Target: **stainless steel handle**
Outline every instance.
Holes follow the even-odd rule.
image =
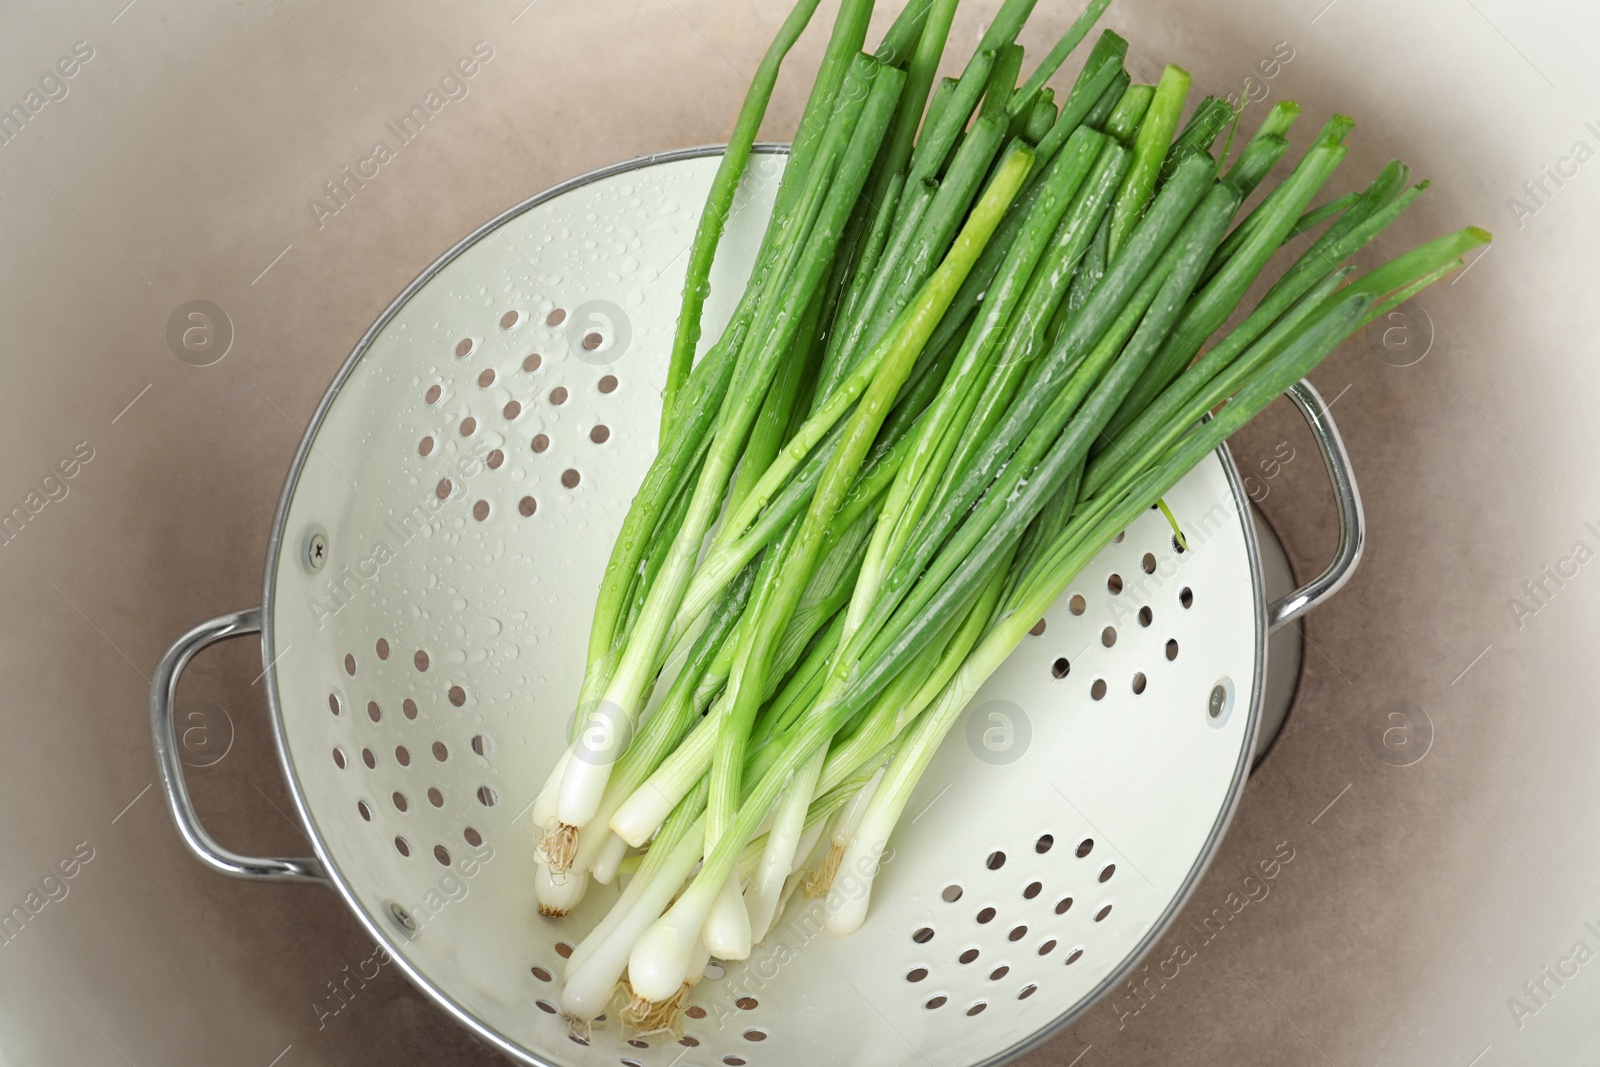
[[[1361,558],[1365,539],[1365,519],[1359,492],[1354,479],[1348,454],[1327,405],[1308,380],[1301,380],[1285,393],[1296,406],[1311,428],[1334,492],[1338,509],[1339,539],[1335,559],[1319,576],[1267,607],[1269,632],[1276,631],[1314,608],[1337,592],[1349,579]]]
[[[227,639],[261,632],[261,617],[259,607],[210,619],[179,637],[159,662],[152,683],[150,702],[151,724],[157,764],[169,811],[186,846],[202,863],[220,873],[238,878],[278,882],[309,882],[329,884],[320,859],[256,858],[240,855],[218,844],[203,827],[190,799],[183,773],[174,718],[176,693],[181,674],[193,656],[210,645]]]

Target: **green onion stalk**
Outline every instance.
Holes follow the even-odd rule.
[[[871,437],[906,373],[1014,197],[1033,162],[1032,150],[1018,145],[978,204],[942,265],[927,282],[918,298],[904,310],[888,336],[881,342],[883,375],[874,381],[855,417],[837,458],[808,516],[819,520],[808,524],[798,543],[803,553],[821,537],[816,531],[842,497],[853,462],[857,465]],[[630,981],[636,996],[652,1002],[672,997],[681,984],[697,939],[731,872],[731,864],[714,865],[705,863],[691,886],[635,946],[629,962]],[[725,724],[718,743],[723,754],[739,753],[748,733],[752,699],[747,697]],[[730,757],[714,764],[711,782],[713,795],[737,796],[742,763]],[[736,847],[723,852],[721,842],[734,840],[733,822],[745,816],[741,807],[735,819],[724,818],[716,833],[706,832],[706,841],[716,843],[720,854],[735,854],[749,838],[753,825]],[[759,664],[759,646],[752,641],[746,661]],[[772,600],[780,609],[787,591],[781,590]]]
[[[872,54],[862,52],[871,0],[843,0],[751,272],[724,331],[696,358],[712,263],[779,69],[818,5],[798,0],[759,65],[693,237],[668,370],[659,450],[622,525],[597,600],[571,741],[533,803],[536,902],[551,917],[569,913],[593,883],[622,883],[616,902],[568,959],[560,1008],[579,1032],[606,1008],[624,979],[633,997],[620,1017],[636,1031],[670,1030],[707,959],[742,960],[775,924],[791,893],[827,894],[829,927],[847,933],[868,919],[869,894],[832,884],[839,869],[870,878],[923,772],[964,707],[1086,564],[1222,442],[1359,329],[1459,266],[1489,235],[1471,228],[1436,239],[1358,277],[1350,264],[1423,193],[1395,160],[1358,192],[1321,196],[1345,156],[1352,120],[1332,116],[1280,183],[1269,183],[1301,108],[1280,101],[1234,154],[1240,111],[1210,96],[1189,106],[1190,75],[1169,64],[1156,85],[1133,84],[1121,36],[1100,32],[1064,97],[1048,84],[1110,4],[1093,0],[1027,76],[1018,36],[1036,0],[1004,0],[957,77],[935,81],[949,42],[957,0],[911,0]]]
[[[663,393],[661,441],[667,441],[680,392],[687,378],[700,335],[701,312],[710,290],[709,278],[712,261],[762,120],[766,111],[783,59],[808,24],[819,0],[798,0],[759,64],[718,167],[692,242],[680,310]]]
[[[814,567],[826,533],[923,346],[1032,165],[1031,149],[1016,147],[966,224],[951,253],[888,338],[874,377],[846,425],[844,437],[820,480],[804,519],[768,550],[782,563],[774,567],[771,580],[755,593],[753,622],[744,630],[727,690],[711,773],[706,829],[707,840],[719,839],[736,811],[747,744],[764,688],[773,637],[784,628]],[[705,939],[719,958],[738,959],[749,953],[750,944],[749,915],[739,901],[739,885],[731,878],[724,884],[718,908],[702,922]],[[804,789],[804,801],[810,801],[810,787]]]
[[[1208,454],[1372,318],[1460,265],[1459,250],[1487,240],[1487,234],[1469,230],[1427,246],[1329,297],[1312,323],[1263,366],[1205,423],[1198,420],[1208,409],[1193,401],[1185,412],[1193,429],[1172,445],[1149,447],[1125,462],[1119,483],[1065,529],[1031,569],[1001,615],[941,693],[935,706],[920,718],[890,764],[841,861],[865,877],[847,893],[835,891],[826,908],[829,928],[841,934],[855,930],[865,918],[877,861],[923,770],[962,709],[1090,560],[1121,530],[1151,507]]]
[[[739,145],[754,137],[782,57],[816,5],[800,0],[766,57],[739,120],[731,150],[735,162],[719,169],[716,187],[697,230],[668,380],[668,391],[674,395],[663,405],[663,421],[671,419],[676,433],[662,435],[662,447],[628,513],[607,566],[593,622],[584,680],[579,699],[580,708],[593,706],[608,681],[628,636],[623,614],[642,559],[659,532],[660,515],[685,481],[699,471],[698,456],[713,431],[741,349],[774,266],[787,212],[817,150],[826,115],[833,110],[846,67],[857,50],[872,8],[871,0],[847,0],[840,12],[821,70],[811,92],[753,274],[724,333],[690,373],[689,366],[699,333],[698,318],[705,296],[704,279],[726,215],[748,152]],[[573,739],[581,732],[585,718],[574,716]],[[684,418],[675,419],[681,406]]]
[[[724,399],[716,435],[705,460],[688,513],[598,704],[579,710],[587,725],[577,758],[569,760],[558,792],[556,843],[545,847],[556,870],[567,870],[577,829],[593,818],[616,757],[639,714],[641,699],[658,665],[659,647],[673,620],[706,533],[720,508],[727,485],[781,356],[790,346],[807,298],[826,271],[839,234],[885,128],[904,73],[858,54],[850,72],[862,83],[872,83],[872,89],[841,89],[841,105],[819,146],[818,157],[795,204],[781,259],[782,272],[792,284],[767,290],[737,373]]]
[[[860,876],[848,894],[835,889],[826,909],[828,927],[836,933],[854,932],[866,918],[877,862],[923,771],[959,714],[979,688],[1020,643],[1028,631],[1101,547],[1124,525],[1139,516],[1188,470],[1175,463],[1160,472],[1164,479],[1152,474],[1116,502],[1118,506],[1099,509],[1064,531],[1022,592],[1008,605],[1009,613],[990,629],[930,710],[915,726],[889,768],[841,861]],[[1206,454],[1202,451],[1192,457],[1196,462]],[[1342,318],[1354,326],[1351,315]],[[1214,430],[1208,436],[1222,439]]]

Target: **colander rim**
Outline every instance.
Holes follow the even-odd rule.
[[[332,405],[366,351],[410,299],[450,263],[502,225],[543,204],[601,180],[648,167],[723,154],[726,144],[707,144],[639,156],[589,171],[539,192],[491,218],[445,251],[404,287],[360,337],[319,402],[297,446],[279,498],[267,544],[261,610],[261,656],[273,740],[296,811],[332,888],[412,983],[467,1030],[515,1060],[538,1067],[563,1067],[516,1043],[457,1002],[408,960],[401,948],[404,939],[364,908],[327,846],[310,809],[289,749],[276,675],[275,588],[291,504],[317,434]],[[1261,714],[1266,648],[1266,604],[1255,526],[1249,519],[1249,501],[1226,443],[1217,448],[1246,544],[1252,586],[1255,645],[1246,731],[1225,801],[1199,855],[1171,902],[1141,940],[1105,978],[1071,1007],[1000,1052],[968,1067],[999,1067],[1036,1048],[1083,1017],[1132,971],[1175,921],[1207,871],[1234,816],[1248,776]],[[788,154],[788,143],[756,142],[752,151],[764,154]]]

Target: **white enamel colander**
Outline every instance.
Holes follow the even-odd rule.
[[[1245,781],[1260,713],[1267,635],[1336,590],[1359,559],[1362,515],[1342,445],[1316,393],[1305,384],[1290,393],[1312,424],[1341,507],[1339,559],[1314,583],[1267,604],[1246,500],[1225,449],[1206,460],[1167,497],[1190,542],[1180,554],[1160,513],[1147,513],[1103,551],[963,714],[908,805],[860,932],[843,938],[825,932],[820,901],[799,897],[747,962],[711,969],[692,993],[682,1036],[635,1039],[614,1022],[577,1039],[557,1014],[563,958],[616,897],[617,886],[596,886],[564,921],[536,915],[529,806],[564,745],[581,678],[592,604],[614,535],[654,452],[662,383],[691,236],[721,149],[708,147],[631,161],[574,180],[506,211],[438,259],[385,310],[342,366],[305,433],[274,517],[261,607],[209,620],[178,639],[159,665],[150,700],[156,751],[169,807],[186,844],[208,867],[244,879],[319,882],[333,887],[414,982],[473,1032],[521,1062],[550,1065],[993,1064],[1027,1049],[1076,1017],[1125,974],[1174,916],[1213,854]],[[183,782],[172,709],[181,670],[207,644],[259,630],[276,747],[315,857],[251,859],[219,846],[201,826]],[[748,273],[786,156],[770,145],[755,155],[716,262],[705,334],[716,337]]]

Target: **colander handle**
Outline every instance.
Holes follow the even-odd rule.
[[[1267,607],[1269,632],[1276,631],[1311,610],[1336,593],[1350,578],[1361,558],[1365,539],[1364,512],[1347,451],[1327,405],[1309,380],[1302,379],[1286,393],[1308,423],[1320,452],[1335,495],[1339,525],[1338,547],[1333,562],[1315,578]]]
[[[151,723],[158,770],[169,809],[183,841],[200,862],[222,874],[238,878],[278,882],[310,882],[329,884],[320,859],[256,858],[240,855],[218,844],[203,827],[191,801],[184,778],[174,716],[175,699],[182,672],[196,653],[222,640],[261,632],[261,615],[258,607],[209,619],[178,638],[158,663],[152,683],[150,702]]]

